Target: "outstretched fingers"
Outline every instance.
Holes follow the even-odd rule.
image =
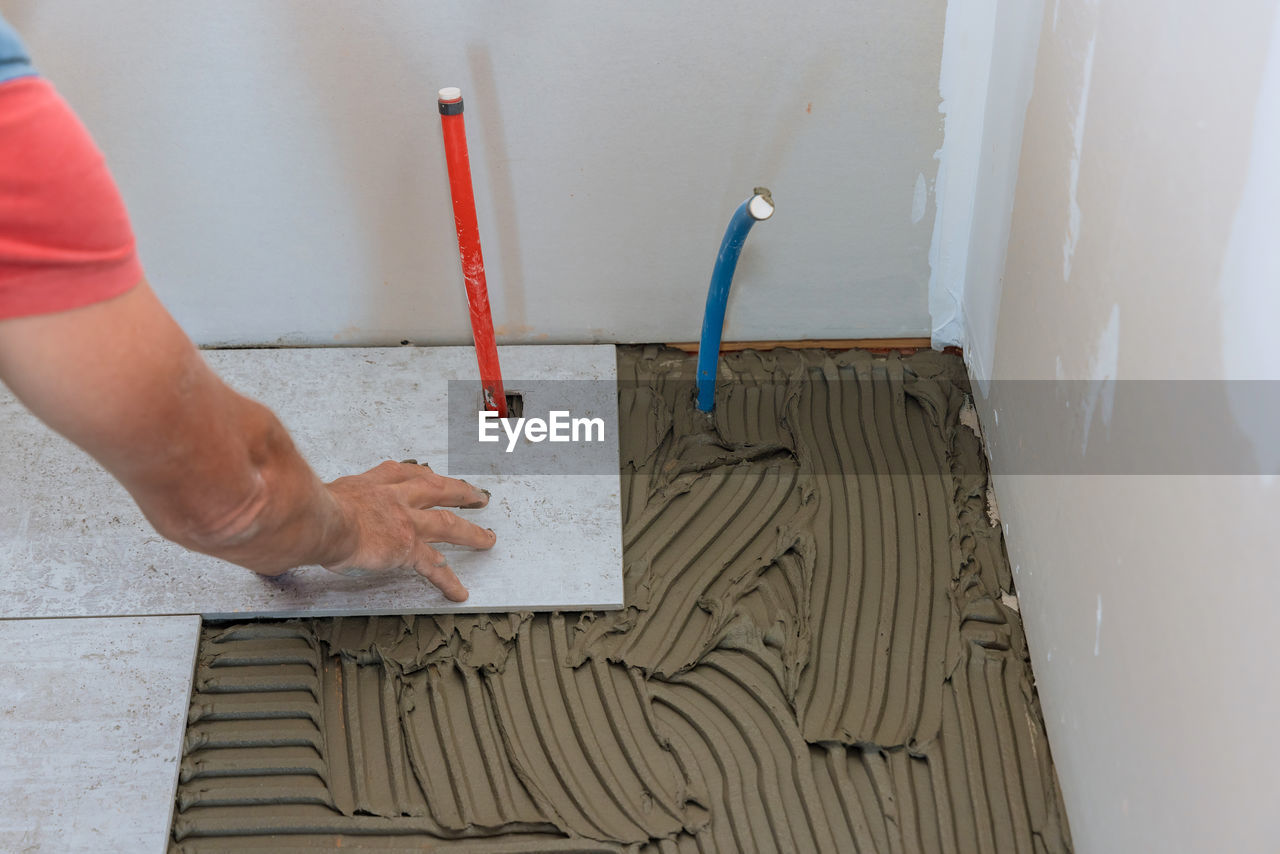
[[[415,524],[419,537],[424,541],[430,543],[449,543],[484,550],[491,548],[496,543],[496,533],[491,529],[481,527],[449,511],[440,509],[413,510]]]
[[[439,589],[447,599],[456,602],[465,601],[468,597],[468,591],[448,565],[444,555],[424,542],[417,541],[411,560],[413,569]]]
[[[387,461],[363,474],[334,481],[327,486],[348,510],[354,535],[342,557],[325,566],[342,574],[410,568],[438,587],[447,598],[456,602],[465,601],[469,593],[432,543],[447,543],[482,550],[494,547],[497,534],[440,507],[479,508],[487,504],[489,494],[462,480],[444,477],[413,461],[397,462]]]
[[[400,473],[403,479],[399,483],[399,487],[403,492],[406,503],[417,508],[440,506],[476,509],[488,505],[489,493],[465,481],[436,474],[426,466],[401,463]]]

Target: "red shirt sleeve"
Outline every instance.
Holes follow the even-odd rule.
[[[23,77],[0,84],[0,319],[58,312],[98,302],[125,293],[144,278],[126,210],[100,151],[73,112],[48,81],[38,77]]]

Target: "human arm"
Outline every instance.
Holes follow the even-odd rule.
[[[465,598],[465,590],[429,543],[443,541],[488,548],[494,535],[433,506],[481,505],[486,498],[469,485],[439,477],[420,467],[387,463],[363,475],[322,484],[298,454],[280,422],[264,407],[235,393],[217,378],[144,281],[127,215],[103,157],[74,113],[48,82],[35,75],[12,31],[0,20],[0,377],[38,417],[85,449],[122,482],[160,533],[184,545],[272,575],[296,565],[316,563],[338,571],[413,568],[437,584],[451,599]],[[16,72],[4,57],[20,58]]]
[[[485,493],[464,482],[435,475],[424,467],[388,462],[366,473],[323,484],[297,452],[286,430],[268,409],[230,389],[216,376],[144,281],[121,296],[67,311],[0,320],[0,379],[40,418],[86,451],[123,484],[159,533],[185,546],[272,576],[299,565],[317,564],[336,571],[411,569],[423,575],[456,602],[467,593],[432,542],[447,542],[478,548],[491,548],[496,535],[438,507],[479,507],[488,501]]]

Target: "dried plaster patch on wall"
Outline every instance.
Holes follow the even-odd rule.
[[[1114,402],[1115,386],[1118,376],[1119,342],[1120,327],[1119,306],[1113,304],[1106,326],[1101,331],[1090,359],[1088,376],[1089,380],[1082,404],[1083,414],[1083,425],[1081,445],[1082,454],[1086,451],[1094,414],[1097,410],[1104,427],[1110,426]]]
[[[1072,260],[1079,240],[1081,225],[1081,211],[1077,197],[1089,94],[1092,82],[1092,74],[1096,44],[1096,33],[1090,38],[1085,50],[1082,66],[1082,79],[1075,116],[1071,126],[1072,153],[1069,165],[1069,195],[1068,220],[1063,247],[1063,282],[1070,281]]]

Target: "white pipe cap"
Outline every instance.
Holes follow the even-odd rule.
[[[439,90],[438,94],[439,100],[447,102],[461,99],[462,95],[460,88],[456,87],[446,87]]]
[[[752,196],[748,203],[748,212],[755,220],[760,221],[766,220],[773,215],[775,209],[770,199],[760,194]]]

